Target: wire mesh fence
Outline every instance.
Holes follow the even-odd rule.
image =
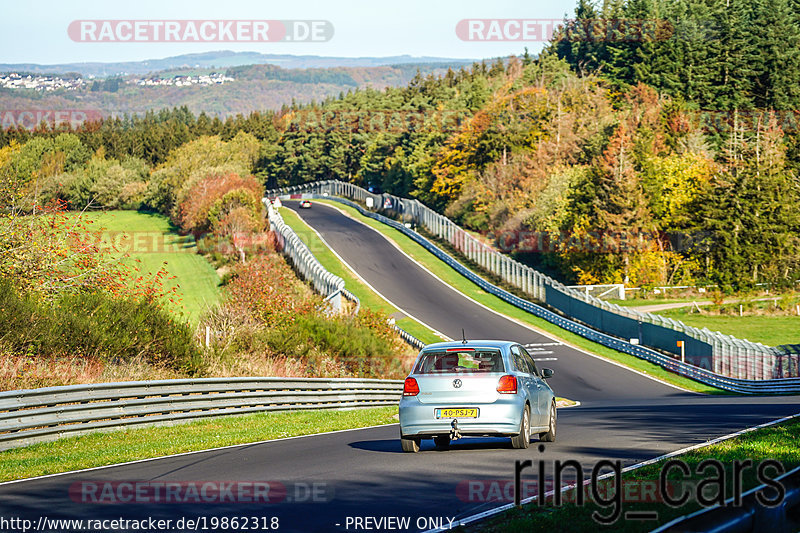
[[[418,201],[387,194],[375,194],[353,184],[328,180],[268,191],[267,197],[312,194],[332,198],[348,198],[368,207],[367,213],[382,212],[393,218],[385,218],[407,234],[419,235],[412,229],[421,227],[485,271],[497,276],[501,281],[535,300],[584,325],[634,344],[669,353],[696,367],[727,377],[748,380],[763,380],[798,377],[800,346],[773,347],[702,328],[696,328],[673,319],[608,302],[579,289],[568,287],[548,276],[507,256]]]

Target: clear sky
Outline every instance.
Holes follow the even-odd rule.
[[[375,57],[399,55],[482,58],[521,53],[526,45],[533,54],[542,48],[543,42],[472,42],[459,39],[454,28],[461,19],[560,19],[573,12],[575,0],[459,0],[358,0],[350,1],[318,0],[122,0],[0,0],[0,63],[33,63],[46,64],[91,61],[111,62],[140,60],[216,50],[252,51],[270,54],[316,55],[354,57],[366,56]],[[321,43],[276,42],[272,43],[124,43],[88,43],[71,41],[66,30],[73,20],[98,20],[186,20],[301,20],[305,19],[326,20],[333,24],[335,35],[330,41]]]

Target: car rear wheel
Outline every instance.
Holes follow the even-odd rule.
[[[521,421],[520,433],[517,435],[511,438],[513,448],[518,449],[525,449],[529,447],[530,441],[530,408],[526,404]]]
[[[415,453],[420,450],[420,438],[416,437],[407,437],[401,436],[401,444],[403,452]]]
[[[435,446],[439,449],[445,449],[449,448],[450,443],[450,439],[449,435],[442,435],[440,436],[435,436],[433,440],[434,440]]]
[[[549,419],[549,428],[547,432],[541,433],[539,435],[541,441],[548,442],[554,442],[556,438],[556,430],[557,414],[556,405],[554,401],[551,405]]]

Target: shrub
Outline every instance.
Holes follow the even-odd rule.
[[[67,293],[52,301],[40,300],[28,294],[21,293],[7,280],[0,278],[0,342],[18,354],[26,354],[33,357],[76,356],[100,359],[104,361],[129,361],[140,358],[152,364],[196,375],[203,370],[201,359],[188,325],[177,322],[166,311],[152,301],[114,298],[109,294],[98,292]]]
[[[185,185],[199,173],[207,174],[209,169],[223,167],[237,174],[245,175],[252,172],[259,149],[258,140],[252,135],[241,132],[228,142],[224,142],[217,136],[202,136],[171,151],[166,161],[152,174],[148,188],[147,202],[148,206],[174,218],[179,214],[175,209],[186,197]]]
[[[240,358],[285,360],[295,372],[299,370],[308,376],[327,377],[361,376],[403,378],[406,363],[413,359],[414,354],[397,336],[388,324],[386,315],[362,309],[356,317],[329,314],[321,298],[295,277],[291,269],[279,255],[272,253],[258,256],[245,265],[236,265],[233,277],[227,286],[228,298],[226,302],[206,315],[199,329],[201,335],[207,325],[214,331],[212,352],[218,360],[230,359],[233,353]]]
[[[177,212],[176,222],[183,230],[198,233],[209,231],[215,222],[221,220],[230,209],[242,206],[249,208],[252,212],[254,219],[260,219],[263,189],[255,177],[251,176],[242,177],[234,173],[223,174],[211,173],[194,185],[185,199],[178,207]]]
[[[309,313],[322,304],[322,299],[311,293],[306,286],[298,281],[291,269],[279,255],[272,254],[259,256],[246,264],[238,265],[234,272],[234,276],[228,285],[229,304],[235,307],[245,309],[267,326],[274,327],[292,323],[298,316]]]
[[[251,325],[238,329],[228,345],[234,353],[262,353],[279,354],[292,360],[302,362],[307,376],[322,377],[328,376],[381,377],[402,377],[406,348],[398,345],[392,338],[387,340],[352,317],[340,316],[327,316],[323,314],[299,314],[293,321],[274,327],[255,327]]]

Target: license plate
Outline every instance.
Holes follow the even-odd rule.
[[[479,412],[478,408],[437,408],[435,411],[435,418],[478,418]]]

